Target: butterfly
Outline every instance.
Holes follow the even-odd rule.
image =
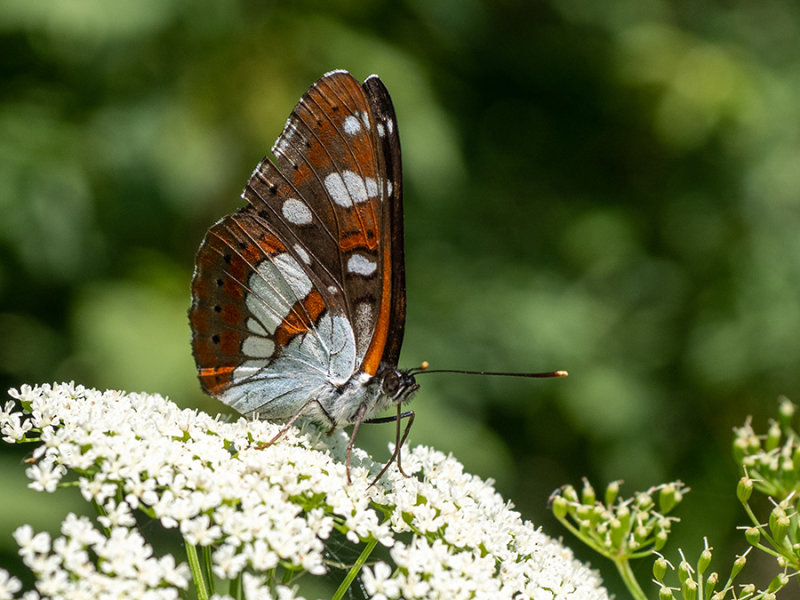
[[[272,149],[274,160],[266,156],[255,169],[241,195],[249,204],[211,226],[197,252],[189,314],[193,352],[202,389],[241,413],[286,423],[285,429],[263,447],[273,443],[300,417],[328,426],[329,430],[354,425],[346,453],[347,478],[350,482],[350,458],[356,434],[361,423],[397,422],[397,438],[393,454],[374,481],[395,461],[403,474],[399,453],[415,415],[401,408],[419,388],[415,378],[426,366],[402,371],[398,366],[406,314],[401,153],[395,112],[388,91],[377,75],[369,76],[362,85],[346,71],[338,70],[324,74],[299,100]],[[380,417],[376,415],[394,406],[396,416]],[[408,419],[401,437],[400,420]],[[523,376],[558,376],[552,373]]]

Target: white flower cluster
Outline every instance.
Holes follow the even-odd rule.
[[[111,585],[119,598],[173,598],[188,587],[194,573],[168,555],[159,558],[139,533],[132,511],[137,510],[180,532],[189,548],[208,549],[211,572],[221,580],[237,581],[247,598],[296,598],[296,590],[279,584],[286,574],[325,575],[331,563],[325,546],[336,529],[360,552],[366,542],[378,542],[388,548],[389,561],[374,563],[360,572],[363,589],[372,598],[463,598],[608,599],[597,573],[573,559],[572,552],[523,521],[488,483],[465,473],[457,460],[421,446],[404,454],[404,469],[415,476],[404,478],[393,468],[373,487],[368,486],[382,466],[354,448],[351,471],[352,485],[347,485],[343,459],[348,436],[342,431],[328,439],[314,428],[307,433],[294,429],[269,448],[256,449],[258,442],[271,439],[281,426],[243,418],[227,423],[193,410],[182,410],[160,396],[97,391],[66,383],[10,391],[15,400],[0,409],[0,434],[7,443],[37,442],[27,474],[33,489],[52,493],[61,482],[76,481],[84,498],[102,508],[97,527],[87,519],[68,515],[62,525],[62,537],[53,539],[24,525],[15,534],[22,558],[35,575],[37,590],[23,597],[101,598]],[[0,598],[11,598],[20,592],[20,582],[0,569]]]

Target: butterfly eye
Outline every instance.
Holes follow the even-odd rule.
[[[387,371],[382,382],[382,390],[385,395],[393,397],[398,391],[401,385],[401,380],[399,374],[395,371]]]

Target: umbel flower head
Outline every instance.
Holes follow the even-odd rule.
[[[371,598],[466,598],[607,599],[598,574],[573,558],[571,551],[521,519],[488,483],[468,474],[454,458],[420,445],[403,456],[408,479],[392,468],[372,488],[369,484],[382,467],[360,450],[353,451],[352,484],[347,486],[344,459],[347,437],[342,431],[329,438],[316,429],[292,430],[278,442],[264,450],[255,447],[274,436],[281,426],[244,418],[228,423],[194,410],[181,409],[161,396],[92,390],[68,383],[10,390],[13,400],[0,409],[0,433],[6,443],[36,443],[27,472],[31,488],[48,493],[72,484],[98,509],[98,520],[66,514],[58,538],[23,524],[14,534],[24,563],[35,575],[36,588],[24,597],[97,598],[113,591],[114,597],[151,598],[203,597],[297,598],[305,581],[342,568],[341,593],[349,586]],[[153,530],[153,521],[182,535],[187,554],[174,557],[153,547],[141,532]],[[0,569],[0,598],[21,597],[20,582]],[[342,563],[346,545],[354,559]]]

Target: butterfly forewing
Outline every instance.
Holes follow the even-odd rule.
[[[358,357],[361,362],[378,337],[377,344],[383,349],[378,322],[382,314],[388,314],[389,280],[384,287],[384,273],[392,267],[390,249],[381,233],[388,210],[386,176],[376,121],[364,89],[352,76],[344,72],[331,72],[321,79],[299,100],[274,148],[277,166],[266,160],[256,170],[244,194],[252,204],[277,217],[290,240],[311,258],[309,266],[317,275],[330,306],[342,311],[355,330]],[[374,375],[378,361],[366,362],[365,371]],[[286,187],[279,181],[284,177]]]
[[[210,229],[198,253],[190,315],[198,374],[205,390],[242,412],[259,412],[270,418],[288,418],[323,386],[341,385],[360,370],[374,376],[381,359],[397,362],[404,315],[402,253],[402,207],[400,203],[400,159],[391,101],[377,78],[370,78],[363,87],[346,72],[332,72],[322,77],[300,100],[273,148],[277,165],[266,157],[255,170],[243,194],[251,205],[225,218]]]

